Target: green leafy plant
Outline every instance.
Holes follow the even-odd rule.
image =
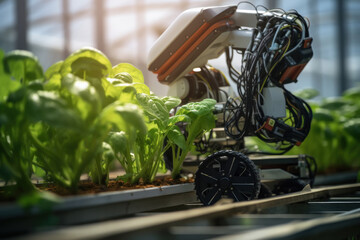
[[[180,99],[171,97],[159,97],[151,93],[149,89],[144,83],[144,79],[140,70],[128,63],[121,63],[113,67],[105,55],[94,48],[81,48],[64,60],[54,64],[44,73],[35,56],[26,51],[15,51],[5,55],[0,50],[0,79],[2,87],[0,93],[0,178],[8,182],[14,181],[19,191],[28,192],[30,197],[35,188],[31,181],[32,173],[44,178],[48,182],[52,182],[76,193],[82,173],[88,173],[94,183],[106,185],[109,179],[109,168],[118,160],[126,172],[121,178],[132,183],[153,181],[158,171],[164,168],[163,153],[170,148],[177,146],[179,150],[173,150],[174,160],[174,169],[172,174],[174,178],[178,176],[182,164],[196,137],[215,126],[215,120],[212,111],[216,100],[207,99],[197,103],[190,103],[181,107],[175,116],[170,116],[170,111],[181,103]],[[186,123],[187,138],[185,138],[178,126],[179,122]],[[164,141],[167,136],[169,140],[164,147]]]
[[[26,104],[33,94],[42,88],[41,85],[43,78],[41,67],[38,62],[37,58],[30,53],[25,51],[12,51],[5,55],[0,50],[0,83],[1,87],[0,96],[0,178],[8,182],[15,181],[16,192],[28,193],[34,191],[36,187],[31,183],[32,165],[32,161],[34,157],[34,151],[31,144],[31,136],[27,128],[32,124],[32,119],[28,112]]]
[[[39,102],[51,103],[53,98],[58,97],[56,103],[56,110],[52,110],[54,119],[61,119],[62,125],[52,126],[40,123],[32,128],[32,134],[36,147],[37,154],[36,165],[45,170],[50,179],[74,192],[76,191],[81,174],[88,169],[93,182],[104,185],[108,182],[109,168],[116,157],[110,145],[106,142],[111,132],[125,130],[128,135],[131,130],[136,134],[144,134],[147,130],[144,123],[141,109],[130,103],[131,93],[136,92],[136,87],[119,82],[112,84],[107,77],[115,74],[119,67],[113,69],[108,59],[99,51],[90,48],[86,48],[78,51],[69,56],[64,62],[57,63],[48,70],[46,74],[50,77],[45,86],[51,91],[45,94],[52,97]],[[33,108],[34,112],[49,111],[43,104]]]
[[[325,172],[360,168],[358,141],[360,134],[360,103],[359,105],[360,88],[354,88],[346,91],[342,96],[334,98],[327,98],[323,99],[319,102],[312,102],[312,107],[314,116],[309,136],[299,148],[289,153],[302,153],[314,156],[318,162],[319,170]]]
[[[0,94],[0,158],[0,178],[7,182],[15,181],[19,191],[31,191],[35,189],[31,181],[31,176],[33,172],[70,190],[75,193],[82,173],[89,171],[93,181],[100,184],[106,184],[108,179],[109,167],[115,158],[112,149],[106,141],[109,137],[110,132],[126,130],[133,126],[134,134],[143,134],[147,131],[141,108],[128,102],[136,99],[136,92],[150,92],[144,84],[141,72],[130,64],[120,64],[112,68],[108,59],[98,50],[90,48],[84,48],[72,54],[66,59],[53,65],[43,74],[42,69],[35,56],[26,51],[17,51],[11,52],[5,56],[1,51],[0,75],[2,88]],[[113,81],[110,77],[114,77],[117,82]],[[126,75],[128,81],[123,81]]]
[[[175,123],[178,121],[186,122],[186,127],[185,129],[187,134],[186,138],[182,133],[180,129],[177,125],[173,124],[167,135],[169,139],[168,143],[172,150],[173,160],[173,164],[172,177],[176,178],[180,173],[181,168],[186,156],[191,149],[193,143],[196,138],[215,127],[215,118],[213,114],[213,110],[216,103],[215,99],[205,99],[200,102],[195,102],[184,105],[178,110],[176,114],[173,118]]]
[[[167,97],[161,98],[154,95],[138,94],[137,98],[140,104],[143,108],[147,119],[147,125],[149,130],[148,134],[145,139],[139,141],[140,145],[143,145],[140,152],[144,154],[145,165],[142,168],[141,174],[146,181],[152,181],[154,178],[157,171],[158,171],[159,165],[163,163],[163,154],[167,149],[163,147],[165,138],[175,125],[176,122],[182,120],[178,118],[170,117],[169,113],[171,109],[179,105],[181,100],[177,98]]]

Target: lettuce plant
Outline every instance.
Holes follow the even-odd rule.
[[[36,57],[27,51],[14,51],[10,52],[4,56],[4,52],[0,51],[0,144],[0,178],[8,182],[14,181],[16,183],[15,187],[17,192],[26,193],[33,191],[35,188],[30,179],[32,172],[32,163],[34,156],[34,151],[31,144],[31,136],[28,130],[33,121],[31,114],[30,115],[26,104],[33,94],[42,88],[41,82],[43,81],[42,69]]]
[[[329,171],[338,170],[355,169],[360,167],[358,159],[360,152],[357,146],[360,135],[360,103],[359,105],[360,88],[354,88],[346,91],[342,96],[334,98],[326,98],[316,103],[317,102],[312,103],[312,107],[314,110],[314,118],[309,136],[304,143],[297,151],[308,154],[315,157],[319,166],[320,171]]]
[[[55,63],[44,73],[35,56],[26,51],[15,51],[5,55],[0,50],[0,111],[0,178],[8,182],[14,181],[20,192],[32,192],[35,188],[31,181],[31,175],[34,173],[71,191],[76,192],[82,173],[89,173],[92,181],[98,184],[107,184],[110,166],[118,160],[126,172],[121,178],[134,183],[141,181],[148,182],[153,181],[158,171],[164,166],[163,153],[170,148],[173,148],[174,163],[173,177],[177,177],[183,161],[195,138],[213,127],[215,123],[212,113],[215,101],[208,99],[198,103],[190,103],[181,107],[175,116],[170,116],[169,111],[180,104],[180,99],[171,97],[160,97],[153,95],[145,84],[141,71],[128,63],[121,63],[113,67],[105,55],[93,48],[84,48],[75,52],[63,61]],[[181,122],[186,123],[187,138],[185,138],[177,124]],[[167,136],[169,140],[164,147],[164,141]]]
[[[37,60],[32,54],[26,51],[15,51],[5,55],[1,51],[0,78],[2,87],[0,93],[0,163],[1,167],[0,178],[8,182],[15,181],[20,191],[33,190],[34,186],[31,182],[31,176],[34,171],[43,177],[75,192],[82,173],[89,171],[93,181],[100,184],[106,184],[108,179],[109,167],[115,158],[110,145],[105,141],[109,139],[110,133],[116,131],[131,131],[136,135],[144,135],[147,131],[142,110],[139,106],[130,103],[136,99],[136,92],[149,92],[148,88],[144,85],[141,72],[129,64],[120,64],[112,68],[108,59],[100,52],[95,49],[85,48],[74,53],[64,60],[53,65],[43,74],[42,69]],[[135,78],[136,82],[130,84],[127,80]]]
[[[181,168],[186,156],[191,149],[192,146],[195,139],[215,127],[215,118],[213,114],[214,107],[217,102],[213,99],[205,99],[200,102],[194,102],[184,105],[179,109],[174,117],[176,119],[181,119],[181,121],[186,122],[186,126],[185,130],[187,133],[187,138],[181,133],[180,128],[175,125],[173,126],[167,135],[169,139],[168,143],[172,149],[173,160],[173,164],[172,177],[175,178],[179,176]]]
[[[67,111],[54,118],[59,118],[68,125],[55,128],[41,123],[33,127],[33,139],[36,144],[37,153],[36,164],[43,169],[53,181],[75,192],[81,175],[87,169],[90,173],[93,182],[100,184],[107,184],[110,164],[115,160],[115,155],[110,145],[106,142],[111,132],[118,131],[142,135],[147,131],[142,115],[141,109],[136,105],[129,103],[131,93],[136,92],[136,87],[126,86],[120,80],[114,85],[108,77],[115,73],[119,66],[113,69],[108,59],[100,52],[94,49],[85,48],[78,51],[69,56],[64,62],[55,64],[45,74],[50,78],[45,87],[54,95],[58,96],[63,105],[56,107]]]
[[[159,165],[163,163],[163,154],[167,149],[163,147],[165,138],[168,134],[175,127],[175,123],[183,119],[178,118],[170,117],[169,113],[171,109],[179,105],[181,100],[177,98],[167,97],[160,98],[154,95],[138,94],[137,98],[140,104],[143,108],[147,119],[147,124],[149,131],[145,139],[138,142],[143,146],[141,151],[144,155],[145,164],[142,168],[141,176],[147,181],[152,181],[154,178],[157,171],[158,171]]]

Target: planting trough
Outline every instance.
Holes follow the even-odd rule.
[[[193,183],[186,183],[174,185],[113,192],[108,192],[88,195],[65,197],[61,197],[61,202],[53,206],[52,210],[47,212],[41,212],[39,208],[34,208],[28,211],[26,211],[18,205],[14,203],[6,203],[0,204],[0,236],[9,236],[34,231],[66,225],[80,224],[99,221],[116,218],[136,213],[189,203],[197,201]]]

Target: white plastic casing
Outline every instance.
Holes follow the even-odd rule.
[[[269,116],[275,118],[282,118],[286,117],[286,104],[284,95],[282,89],[277,87],[267,87],[263,89],[263,94],[262,94],[264,99],[262,107],[265,116]]]
[[[153,46],[150,50],[147,60],[148,68],[151,63],[167,48],[170,43],[174,41],[174,39],[178,38],[181,33],[182,30],[192,22],[194,18],[198,15],[202,8],[194,8],[187,10],[180,14],[170,25],[166,30],[156,41]]]
[[[180,97],[178,98],[183,99],[187,97],[190,91],[189,84],[188,80],[185,78],[181,78],[176,81],[174,81],[171,85],[170,83],[168,93],[167,95],[175,97]]]

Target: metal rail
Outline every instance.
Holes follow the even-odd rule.
[[[300,192],[278,196],[266,199],[233,203],[173,212],[154,214],[143,216],[72,227],[27,236],[25,239],[140,239],[151,236],[155,238],[176,239],[207,239],[213,237],[227,237],[231,239],[301,239],[305,236],[309,239],[314,239],[325,232],[340,231],[340,235],[350,230],[351,236],[358,236],[360,232],[359,226],[360,216],[356,209],[360,203],[359,196],[348,195],[360,191],[360,183],[353,184],[313,189],[307,188]],[[302,213],[297,212],[293,209],[296,204],[303,204],[308,205],[314,203],[316,199],[327,199],[326,201],[334,201],[333,197],[346,195],[350,196],[353,202],[349,206],[353,205],[347,214],[341,211],[342,215],[334,215],[326,212],[321,214],[301,209]],[[264,216],[268,216],[268,221],[274,225],[267,230],[264,228],[260,234],[255,233],[262,224],[256,224],[256,218],[264,220]],[[277,220],[286,215],[282,222]],[[336,230],[328,231],[329,226]],[[228,234],[238,234],[232,236]],[[291,227],[295,224],[296,228]]]

